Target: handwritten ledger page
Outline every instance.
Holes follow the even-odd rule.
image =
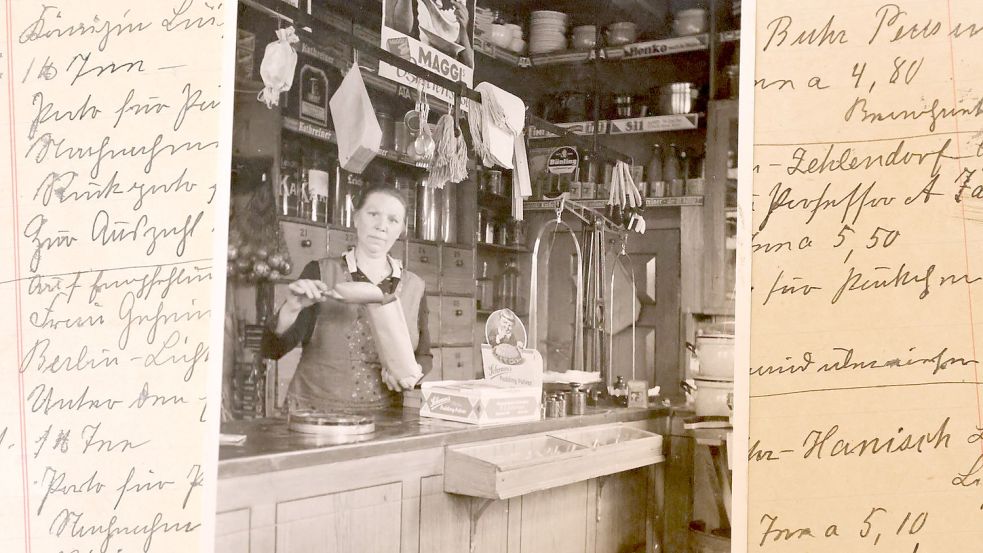
[[[6,0],[0,9],[4,39],[0,49],[0,84],[3,154],[0,205],[0,357],[0,552],[171,552],[208,550],[214,538],[202,522],[212,508],[214,458],[219,398],[205,399],[213,372],[209,345],[215,330],[213,298],[223,298],[211,265],[217,236],[224,238],[226,227],[215,212],[227,196],[228,140],[219,140],[228,125],[222,80],[231,56],[223,55],[223,23],[233,13],[219,2],[180,0],[140,3],[103,0],[45,2]]]
[[[778,552],[983,552],[983,384],[983,175],[983,3],[969,0],[787,2],[783,0],[758,0],[756,26],[751,332],[748,550]]]

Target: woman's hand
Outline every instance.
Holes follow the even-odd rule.
[[[296,309],[303,309],[321,301],[329,289],[325,283],[319,280],[300,279],[291,283],[288,287],[290,294],[286,301]]]
[[[423,371],[422,366],[418,365],[418,372],[419,376],[411,376],[401,379],[399,379],[383,367],[381,376],[388,389],[395,392],[399,392],[413,389],[422,377]]]

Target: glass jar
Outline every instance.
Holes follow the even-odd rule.
[[[504,271],[497,278],[495,300],[496,308],[507,308],[515,311],[517,301],[519,272],[516,259],[514,257],[509,259],[506,263]]]
[[[476,301],[478,310],[490,310],[494,308],[494,281],[488,277],[488,261],[483,262],[480,277],[476,279]]]

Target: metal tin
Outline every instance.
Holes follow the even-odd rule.
[[[387,112],[377,109],[375,113],[382,132],[380,147],[386,150],[393,150],[395,147],[395,132],[394,123],[392,115]]]
[[[549,418],[557,418],[563,416],[560,411],[561,407],[560,399],[554,396],[546,399],[545,403],[546,417]]]
[[[567,394],[568,413],[575,416],[585,414],[587,403],[587,393],[579,390],[579,387],[573,387]]]
[[[501,171],[497,170],[492,170],[487,172],[486,181],[486,192],[500,196],[504,196],[504,184]]]
[[[440,239],[446,243],[456,243],[458,239],[457,224],[457,187],[452,184],[446,186],[441,190],[440,197],[441,214],[440,235]]]
[[[418,187],[417,200],[417,209],[416,213],[417,219],[416,229],[418,238],[424,240],[437,241],[440,228],[440,207],[438,190],[430,186],[425,179],[421,179]]]

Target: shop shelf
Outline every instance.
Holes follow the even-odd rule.
[[[689,52],[704,51],[708,49],[709,34],[686,36],[638,42],[622,46],[601,48],[599,52],[600,58],[606,60],[633,60],[667,56]],[[565,64],[582,63],[595,59],[594,50],[569,50],[542,54],[522,55],[496,46],[488,41],[486,37],[477,36],[474,42],[476,51],[495,60],[520,67],[538,67]],[[718,36],[720,42],[734,42],[740,39],[740,30],[721,32]]]
[[[497,310],[490,309],[477,309],[475,312],[477,316],[482,317],[488,317]],[[529,313],[516,311],[515,314],[521,319],[525,319]]]
[[[332,144],[337,144],[337,138],[335,133],[330,129],[290,117],[283,117],[283,121],[282,125],[285,130],[301,134]],[[405,155],[394,151],[382,149],[377,152],[377,159],[382,159],[408,166],[418,168],[428,168],[428,163],[412,159]]]
[[[477,244],[479,249],[506,253],[525,254],[532,252],[526,246],[504,245],[491,243],[479,242]]]
[[[646,198],[645,203],[646,207],[669,207],[692,206],[703,206],[703,196],[679,196],[677,197]],[[531,211],[555,211],[557,204],[557,200],[550,200],[546,201],[530,201],[524,202],[524,210]],[[579,204],[589,208],[598,209],[604,208],[607,204],[607,200],[581,200],[573,199]]]
[[[697,113],[690,114],[664,115],[598,121],[597,134],[610,135],[620,135],[677,131],[698,129],[701,114]],[[594,134],[595,126],[593,121],[556,123],[556,125],[579,135],[589,135]],[[552,138],[556,135],[540,129],[530,128],[529,133],[529,139],[535,139]]]
[[[665,460],[662,451],[663,440],[660,435],[614,423],[588,431],[577,430],[551,432],[529,437],[497,440],[474,446],[449,446],[445,451],[444,488],[446,492],[490,499],[506,499],[662,462]]]

